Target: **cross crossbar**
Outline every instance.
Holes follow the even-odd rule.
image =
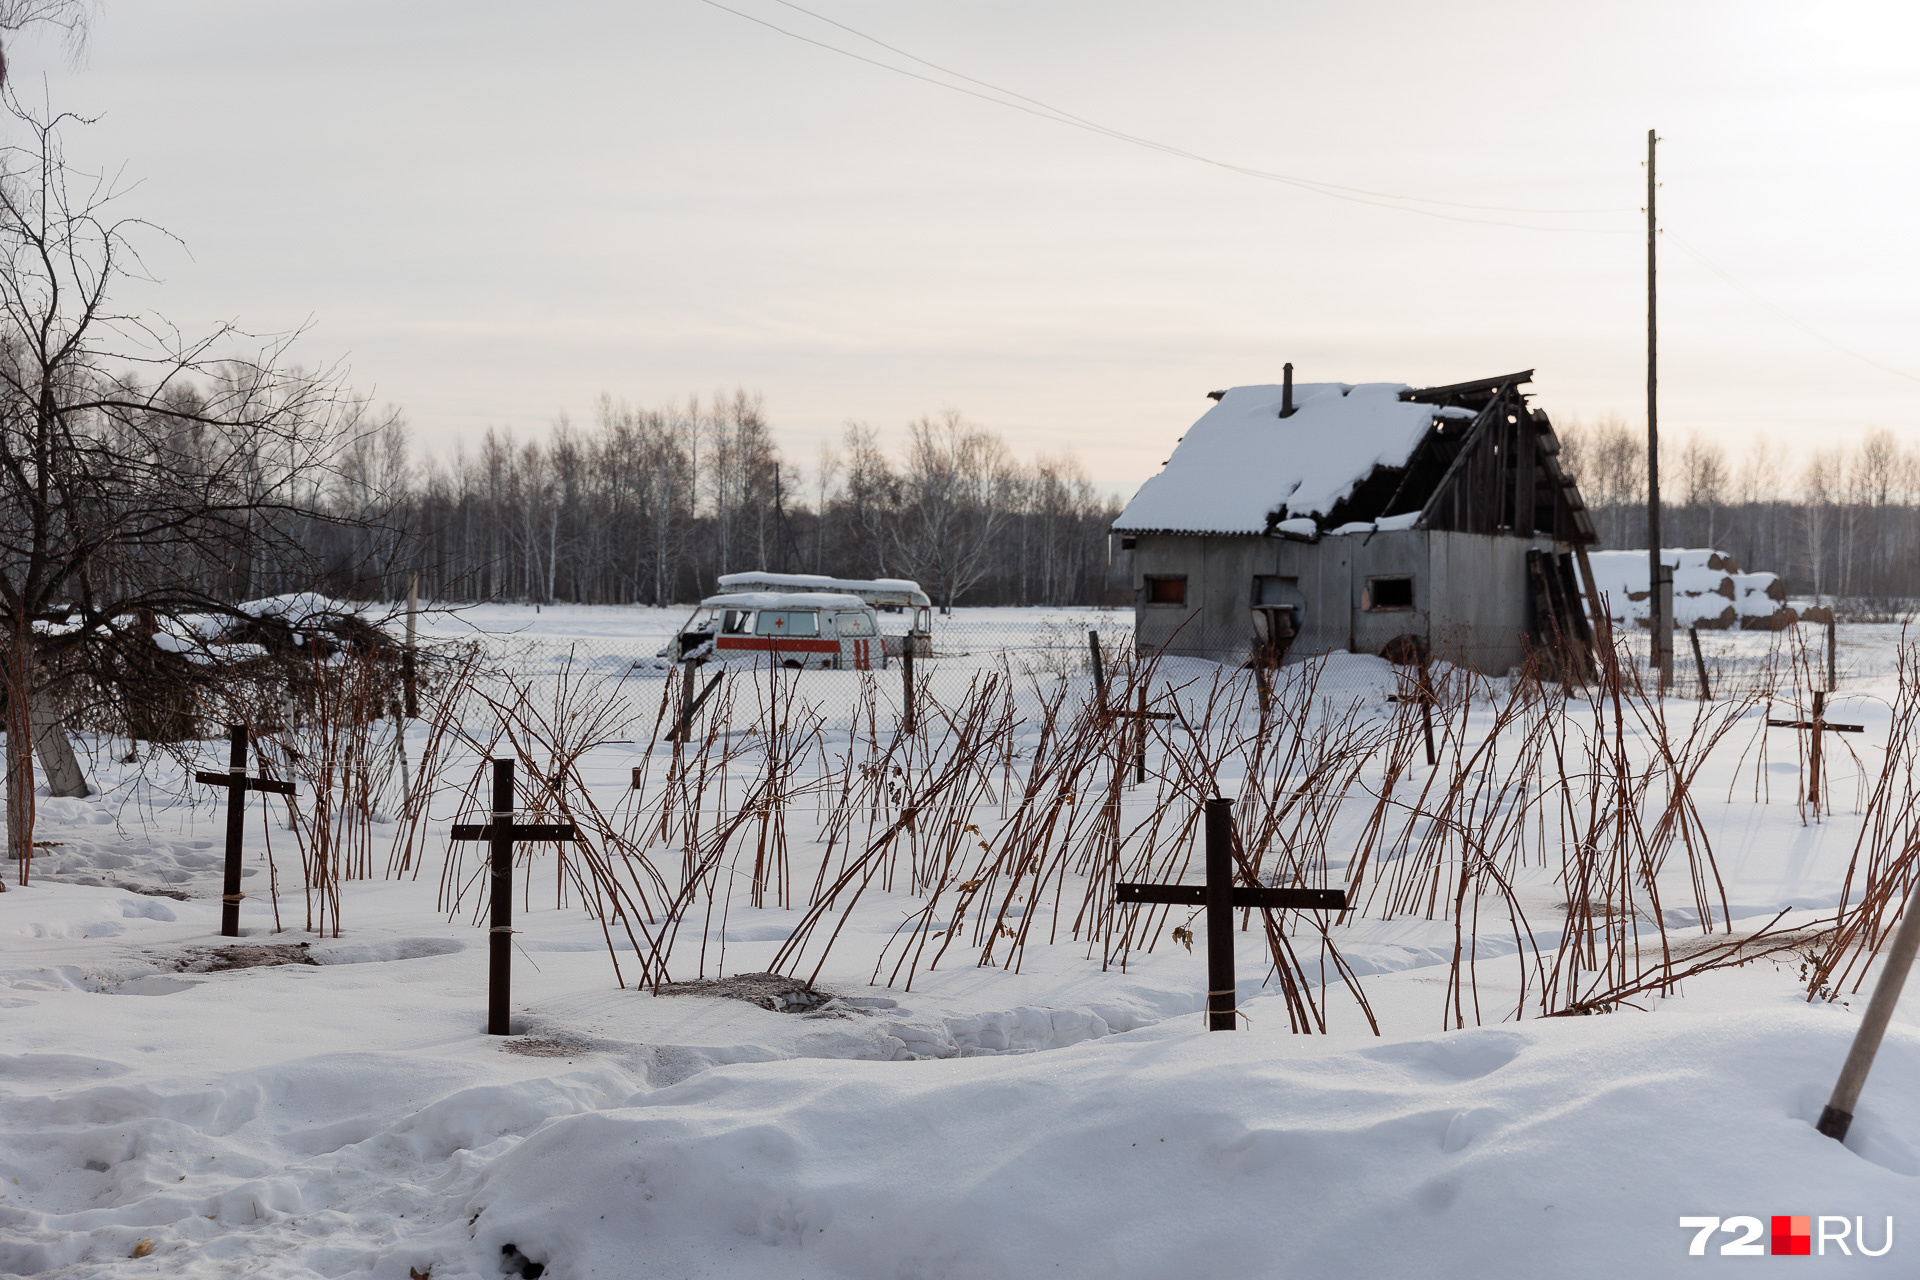
[[[1344,890],[1256,887],[1240,886],[1232,890],[1231,905],[1235,908],[1318,910],[1346,910],[1347,902]],[[1123,882],[1115,885],[1115,902],[1199,906],[1208,905],[1208,891],[1205,885],[1165,885]]]
[[[1818,813],[1820,802],[1822,759],[1822,737],[1824,733],[1860,733],[1865,731],[1865,726],[1833,723],[1825,720],[1826,702],[1826,691],[1816,690],[1812,692],[1812,717],[1807,720],[1788,720],[1768,718],[1767,727],[1787,727],[1811,732],[1808,765],[1809,784],[1807,790],[1808,801]]]
[[[1865,727],[1861,725],[1844,724],[1822,721],[1794,721],[1769,718],[1767,722],[1769,727],[1785,727],[1803,730],[1819,730],[1825,732],[1860,733],[1865,732]]]
[[[296,793],[296,786],[291,782],[251,776],[229,772],[195,771],[195,781],[204,784],[230,787],[238,790],[291,795]]]
[[[576,826],[570,823],[554,824],[530,824],[510,823],[508,827],[510,840],[516,843],[567,841],[578,839]],[[453,841],[492,841],[495,829],[492,823],[482,824],[454,824],[450,837]]]

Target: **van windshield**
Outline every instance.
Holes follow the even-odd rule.
[[[778,636],[783,635],[811,637],[817,635],[817,614],[811,611],[787,610],[762,610],[756,615],[755,634],[765,636]]]

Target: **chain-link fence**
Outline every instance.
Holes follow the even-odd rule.
[[[443,650],[466,649],[478,658],[475,690],[492,699],[579,697],[586,690],[619,704],[632,734],[668,736],[691,705],[690,721],[725,704],[755,720],[774,702],[833,731],[873,730],[959,704],[984,681],[1007,681],[1024,716],[1037,716],[1048,702],[1064,698],[1092,701],[1102,680],[1141,692],[1129,671],[1150,663],[1152,696],[1202,680],[1260,678],[1237,662],[1224,663],[1181,652],[1137,652],[1133,610],[1086,608],[964,608],[934,617],[930,644],[903,645],[881,618],[885,650],[803,671],[769,653],[713,657],[697,663],[675,663],[674,640],[691,621],[687,610],[484,606],[432,615],[422,635]],[[1792,701],[1795,689],[1843,691],[1888,674],[1898,627],[1849,627],[1829,649],[1829,630],[1808,624],[1777,632],[1705,631],[1675,633],[1673,697],[1713,698],[1768,695]],[[1288,665],[1316,662],[1316,698],[1343,706],[1386,699],[1418,669],[1420,654],[1388,649],[1387,656],[1287,654]],[[1623,663],[1650,690],[1656,681],[1648,632],[1614,632]]]

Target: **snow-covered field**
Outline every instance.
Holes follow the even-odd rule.
[[[478,918],[477,845],[447,853],[446,834],[495,739],[479,713],[449,751],[412,870],[385,877],[398,787],[374,807],[372,876],[341,884],[338,936],[308,933],[299,850],[277,802],[250,802],[242,947],[288,946],[287,963],[238,968],[218,930],[223,806],[185,786],[178,761],[89,742],[97,798],[40,798],[31,882],[0,897],[0,1272],[58,1275],[556,1277],[1663,1276],[1772,1266],[1718,1254],[1729,1232],[1692,1258],[1682,1215],[1857,1217],[1880,1257],[1826,1250],[1796,1271],[1911,1275],[1920,1173],[1920,994],[1903,1003],[1844,1147],[1812,1130],[1865,999],[1805,1000],[1805,945],[1638,996],[1599,1016],[1539,1018],[1539,973],[1554,960],[1569,897],[1544,777],[1469,814],[1488,842],[1513,813],[1543,817],[1505,870],[1530,938],[1488,907],[1464,935],[1447,909],[1391,909],[1416,843],[1364,834],[1385,780],[1377,761],[1305,805],[1319,827],[1289,829],[1270,866],[1350,884],[1371,847],[1369,908],[1330,931],[1380,1033],[1300,923],[1293,939],[1327,1033],[1294,1035],[1258,919],[1235,937],[1241,1030],[1204,1030],[1205,929],[1191,951],[1169,936],[1186,915],[1147,917],[1126,946],[1077,926],[1089,888],[1115,875],[1080,854],[1117,847],[1127,876],[1194,879],[1185,739],[1200,741],[1250,824],[1266,785],[1336,786],[1270,762],[1256,785],[1238,736],[1259,719],[1247,677],[1186,663],[1157,671],[1152,696],[1188,719],[1156,731],[1144,787],[1092,769],[1068,787],[1054,881],[1010,895],[997,920],[1020,928],[1017,955],[967,895],[973,845],[1012,843],[1023,781],[1065,749],[1034,717],[1050,698],[1076,715],[1091,691],[1076,645],[1117,616],[1089,611],[962,610],[930,666],[926,753],[899,755],[908,789],[937,771],[967,684],[996,671],[992,637],[1029,636],[1014,722],[985,724],[975,833],[917,831],[894,876],[841,896],[786,971],[817,976],[826,1003],[800,1011],[634,989],[644,963],[616,920],[604,930],[550,845],[529,853],[516,884],[514,1037],[485,1036],[486,934]],[[1761,730],[1765,705],[1741,706],[1692,788],[1734,933],[1827,920],[1837,908],[1897,715],[1893,628],[1841,628],[1843,681],[1828,714],[1867,727],[1829,758],[1832,814],[1807,811],[1795,733]],[[430,633],[513,646],[548,697],[569,646],[609,710],[568,765],[566,787],[675,883],[688,833],[653,838],[672,748],[649,742],[668,682],[650,660],[684,611],[491,607],[431,618]],[[792,905],[750,905],[758,820],[714,847],[713,902],[686,913],[662,956],[674,981],[768,970],[809,912],[816,872],[892,828],[883,798],[825,848],[834,797],[806,789],[890,727],[895,686],[849,673],[808,673],[776,696],[874,708],[855,733],[830,716],[798,761],[779,836]],[[1356,733],[1407,713],[1394,670],[1374,658],[1326,663],[1308,716],[1269,733],[1278,746],[1349,716]],[[1498,774],[1526,752],[1475,757],[1504,705],[1499,682],[1443,718],[1439,769],[1415,752],[1391,794],[1410,813],[1428,781]],[[751,676],[733,693],[705,821],[748,802],[769,757]],[[1671,849],[1656,880],[1672,940],[1699,944],[1687,858]],[[1714,655],[1759,670],[1770,638],[1735,633]],[[1698,704],[1673,698],[1664,709],[1680,740]],[[1099,806],[1112,793],[1117,846],[1101,845]],[[1635,899],[1629,936],[1652,936],[1652,907]],[[1553,717],[1574,739],[1586,708],[1577,701]],[[432,729],[419,722],[406,739],[417,769]],[[223,767],[224,743],[207,743],[199,767]],[[1638,760],[1651,739],[1627,727]]]

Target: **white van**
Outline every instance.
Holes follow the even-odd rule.
[[[906,615],[905,633],[883,633],[883,644],[889,656],[898,657],[910,647],[916,657],[933,657],[931,600],[915,581],[903,579],[850,579],[807,574],[791,574],[758,571],[721,575],[717,584],[723,592],[831,593],[853,595],[882,614]]]
[[[723,661],[771,662],[787,668],[819,670],[862,670],[886,668],[887,658],[874,608],[856,596],[835,592],[728,592],[702,600],[698,611],[662,654],[675,663]]]

